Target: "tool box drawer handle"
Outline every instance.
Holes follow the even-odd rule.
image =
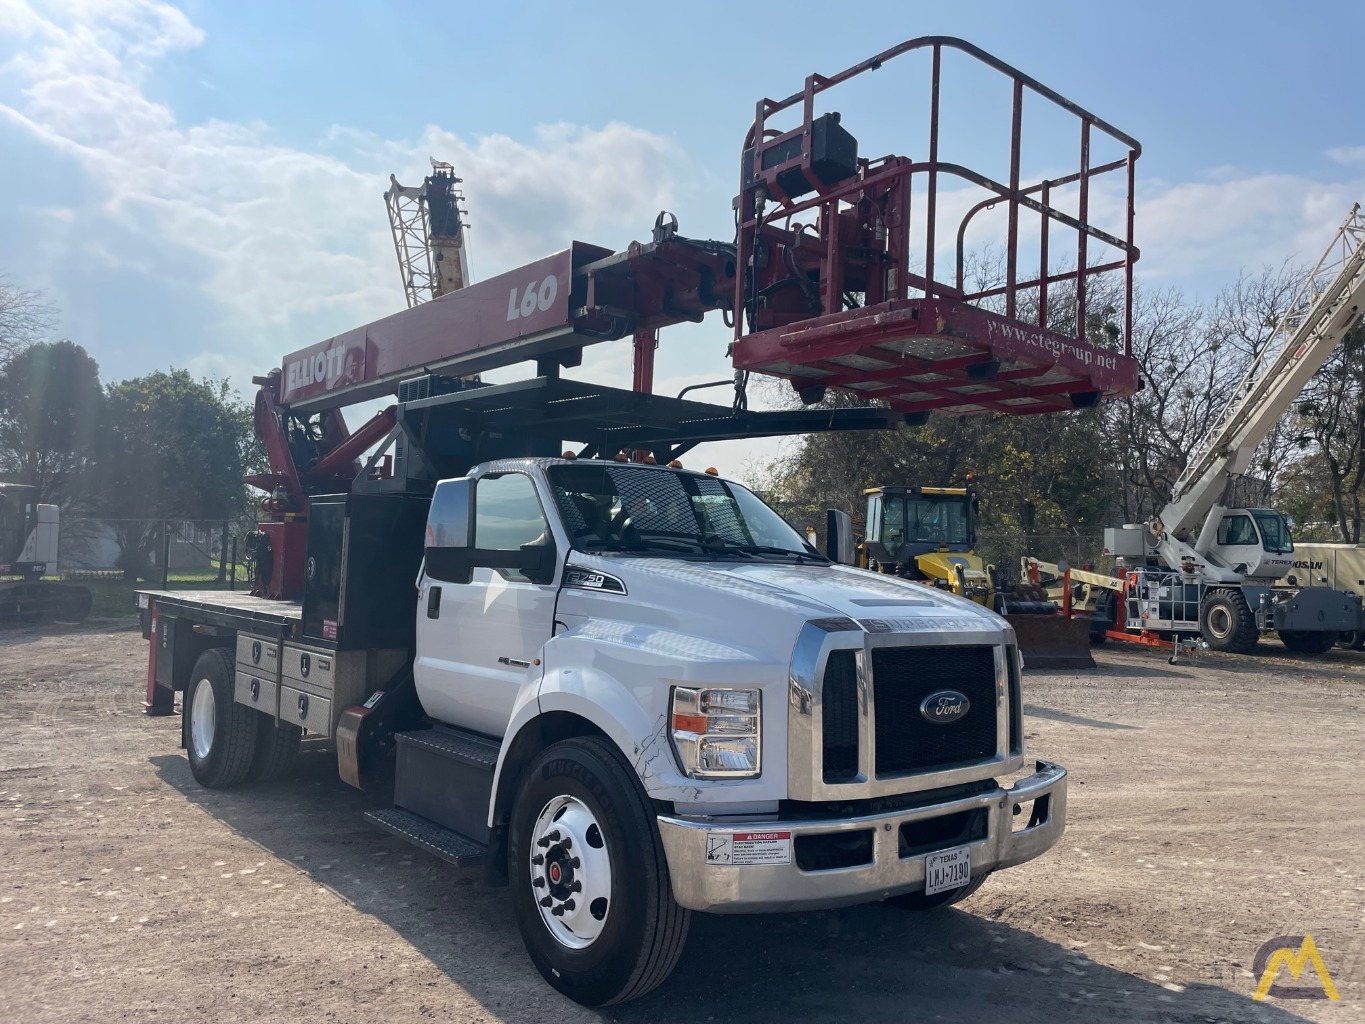
[[[306,718],[309,702],[307,694],[300,694],[298,700],[298,714],[300,719]]]

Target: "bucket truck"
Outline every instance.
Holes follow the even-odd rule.
[[[1025,758],[1020,666],[1015,631],[992,610],[953,594],[837,563],[819,554],[744,486],[678,463],[699,442],[894,426],[934,412],[1031,414],[1083,407],[1138,386],[1131,352],[1093,345],[1085,335],[1085,281],[1115,271],[1131,294],[1133,170],[1139,143],[1048,88],[962,40],[927,36],[900,44],[834,76],[812,75],[794,96],[762,100],[743,146],[734,241],[688,238],[662,213],[650,239],[617,251],[579,242],[527,265],[453,290],[290,354],[259,383],[254,423],[270,465],[247,481],[265,492],[251,593],[143,590],[148,714],[182,714],[180,735],[194,779],[213,788],[285,774],[303,731],[334,741],[340,777],[363,789],[387,759],[395,760],[393,805],[369,813],[374,825],[504,887],[532,961],[550,986],[586,1005],[625,1002],[660,985],[679,960],[691,913],[757,913],[882,901],[913,910],[967,898],[992,874],[1040,855],[1060,839],[1066,816],[1066,770]],[[826,91],[916,53],[929,71],[929,139],[911,142],[928,159],[866,158]],[[940,65],[963,61],[1007,86],[1015,118],[1003,183],[939,152]],[[715,313],[730,328],[735,400],[719,405],[652,393],[653,356],[660,329]],[[1008,284],[981,292],[935,263],[935,192],[940,182],[966,182],[986,196],[959,226],[993,210],[1007,241]],[[1072,119],[1083,144],[1076,172],[1037,184],[1020,180],[1024,96]],[[810,401],[830,387],[882,398],[880,408],[749,410],[743,384],[754,371],[787,379]],[[632,339],[633,390],[562,378],[589,345]],[[1112,234],[1085,211],[1090,185],[1117,177],[1130,186]],[[1050,331],[1045,309],[1049,286],[1076,307],[1075,333]],[[340,410],[386,394],[398,401],[352,432]],[[531,362],[535,378],[488,386],[475,373]],[[1020,214],[1044,218],[1039,255],[1021,253]],[[1074,268],[1055,272],[1048,237],[1074,240]],[[1078,216],[1051,204],[1050,188],[1076,185]],[[1105,164],[1089,162],[1091,135],[1123,153]],[[901,81],[881,90],[889,110],[905,100]]]
[[[1258,447],[1360,316],[1365,300],[1365,218],[1355,203],[1324,254],[1303,283],[1266,348],[1257,354],[1226,406],[1176,482],[1169,503],[1143,527],[1106,530],[1106,553],[1139,563],[1126,576],[1122,615],[1129,632],[1201,635],[1212,649],[1236,652],[1251,651],[1262,633],[1274,631],[1291,651],[1320,654],[1333,646],[1340,634],[1362,629],[1361,597],[1318,586],[1273,586],[1294,566],[1294,546],[1287,521],[1279,511],[1262,508],[1227,508],[1219,503],[1234,478],[1246,472]],[[1153,553],[1161,568],[1145,566]]]

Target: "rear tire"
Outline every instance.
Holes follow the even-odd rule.
[[[1223,652],[1248,653],[1256,647],[1259,635],[1254,616],[1241,591],[1220,590],[1209,593],[1203,600],[1200,611],[1200,627],[1204,639],[1210,649]]]
[[[674,969],[685,943],[691,914],[674,901],[668,867],[655,818],[656,811],[633,771],[609,742],[599,737],[581,737],[558,742],[540,753],[524,773],[512,810],[508,851],[508,874],[518,926],[533,963],[553,989],[586,1006],[601,1006],[636,999],[660,985]]]
[[[1337,646],[1343,649],[1352,650],[1360,650],[1365,648],[1365,630],[1358,630],[1343,632],[1338,635]]]
[[[255,753],[250,772],[250,781],[255,782],[272,782],[284,777],[292,771],[299,749],[302,732],[300,727],[290,724],[277,724],[273,718],[260,711],[256,711],[259,729]]]
[[[234,785],[244,780],[251,770],[259,735],[259,713],[233,700],[233,652],[226,648],[214,648],[204,652],[196,662],[184,692],[183,704],[186,750],[192,774],[199,783],[208,788],[219,788]]]
[[[969,897],[981,887],[990,875],[989,870],[960,888],[939,892],[928,897],[923,891],[905,893],[887,898],[884,902],[889,905],[916,912],[926,912],[941,909],[955,904]]]
[[[1286,648],[1295,653],[1319,655],[1328,651],[1338,643],[1339,634],[1325,631],[1299,631],[1279,630],[1278,636]]]

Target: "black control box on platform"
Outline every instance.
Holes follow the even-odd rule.
[[[313,497],[309,503],[307,553],[302,611],[303,635],[341,650],[375,648],[412,648],[415,639],[416,579],[423,552],[422,546],[430,497],[425,495],[393,494],[352,494]]]

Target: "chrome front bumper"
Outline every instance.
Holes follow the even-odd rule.
[[[924,889],[926,853],[900,856],[900,825],[981,808],[987,809],[988,835],[969,843],[972,878],[1036,858],[1056,843],[1064,830],[1066,807],[1066,770],[1059,765],[1038,760],[1035,773],[1010,787],[956,800],[889,813],[849,819],[776,821],[772,819],[700,821],[660,815],[658,822],[669,865],[675,899],[688,909],[721,913],[752,913],[837,907],[877,901],[896,894]],[[815,836],[871,829],[873,850],[870,862],[856,866],[817,870],[801,870],[793,849],[800,836]],[[787,864],[736,865],[708,863],[707,850],[730,833],[791,832],[793,854]],[[1046,797],[1046,813],[1024,819],[1024,827],[1014,830],[1015,806]]]

